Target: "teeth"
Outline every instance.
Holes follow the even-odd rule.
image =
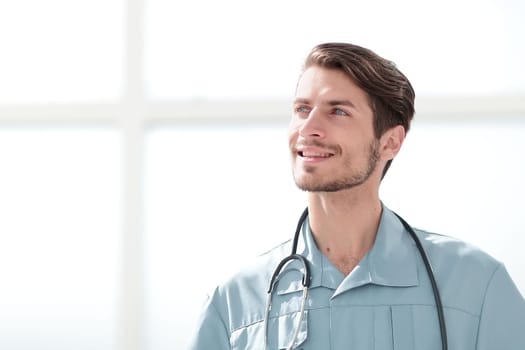
[[[304,152],[302,152],[302,156],[305,157],[319,157],[326,158],[330,157],[330,154],[324,153],[305,152]]]

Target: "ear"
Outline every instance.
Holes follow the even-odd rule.
[[[400,149],[405,138],[405,131],[404,126],[398,125],[391,128],[384,132],[380,139],[381,158],[385,160],[391,160],[396,156]]]

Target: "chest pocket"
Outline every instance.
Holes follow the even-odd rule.
[[[339,307],[332,310],[331,321],[332,327],[330,331],[331,345],[333,350],[347,350],[351,349],[372,350],[440,350],[439,327],[433,306],[397,305],[390,306],[361,306]],[[312,320],[311,327],[315,329],[321,325],[315,324],[315,320]]]
[[[389,327],[393,338],[383,337],[382,340],[391,344],[387,348],[387,344],[375,344],[375,349],[380,349],[385,348],[397,350],[416,350],[420,349],[431,350],[441,350],[440,333],[435,307],[430,305],[399,305],[390,307],[390,323]],[[376,327],[376,334],[378,330]]]
[[[303,318],[300,324],[298,324],[300,317],[299,312],[295,312],[270,318],[268,322],[268,349],[287,349],[291,341],[297,327],[299,326],[299,332],[292,349],[301,349],[307,338],[308,332],[308,311],[305,309]],[[230,337],[230,342],[233,350],[264,350],[264,338],[265,334],[264,326],[264,322],[260,321],[250,325],[245,326],[234,331]]]
[[[393,336],[392,343],[393,349],[414,350],[414,328],[413,311],[410,306],[393,306],[391,309],[391,316],[392,338]]]
[[[427,350],[442,350],[440,330],[437,313],[435,306],[427,305],[412,305],[410,306],[392,306],[391,309],[393,344],[393,349],[412,350],[424,349]],[[459,310],[445,308],[445,313],[448,341],[448,349],[453,350],[472,350],[476,348],[476,343],[478,324],[478,319],[474,316]]]

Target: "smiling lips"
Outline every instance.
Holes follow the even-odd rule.
[[[297,155],[305,161],[310,162],[316,162],[324,160],[329,158],[333,156],[335,154],[334,153],[324,150],[317,148],[307,147],[303,147],[305,148],[298,148],[297,151]]]

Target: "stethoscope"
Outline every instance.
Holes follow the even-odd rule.
[[[281,271],[286,264],[292,260],[296,260],[300,262],[304,271],[302,279],[303,293],[302,301],[299,313],[299,319],[289,344],[286,350],[291,350],[298,336],[300,330],[308,295],[308,290],[311,280],[310,270],[307,260],[304,256],[297,254],[297,247],[301,229],[308,215],[308,208],[306,208],[299,219],[293,240],[291,254],[281,260],[272,275],[267,293],[267,297],[264,321],[264,345],[263,349],[267,350],[268,330],[268,324],[272,293],[278,277]],[[419,239],[410,225],[398,214],[394,213],[398,218],[409,233],[415,243],[424,263],[431,284],[436,305],[441,337],[442,350],[448,350],[446,328],[443,308],[440,295],[431,265],[427,255]]]

